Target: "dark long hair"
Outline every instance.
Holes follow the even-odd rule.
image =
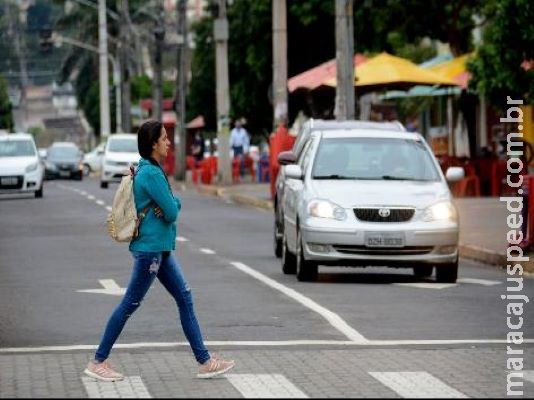
[[[167,177],[165,173],[161,167],[160,163],[151,156],[154,144],[156,144],[160,137],[162,132],[163,124],[159,121],[151,119],[144,122],[140,127],[137,134],[138,147],[139,153],[143,159],[147,159],[150,163],[159,168],[163,171],[166,179]]]

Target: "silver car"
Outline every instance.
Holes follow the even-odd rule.
[[[430,276],[436,266],[436,277],[438,282],[455,282],[458,274],[458,245],[459,231],[458,214],[451,200],[451,193],[437,161],[420,134],[387,130],[353,129],[314,131],[307,141],[295,164],[285,166],[286,181],[283,202],[283,223],[282,268],[285,273],[295,273],[300,281],[316,281],[319,265],[412,267],[416,276],[423,277]],[[462,179],[465,172],[459,166],[447,170],[447,180],[454,181]]]

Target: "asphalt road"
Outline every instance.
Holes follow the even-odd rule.
[[[360,335],[362,340],[383,341],[504,340],[507,332],[505,302],[499,297],[506,292],[506,272],[497,268],[461,260],[459,284],[440,286],[433,279],[420,280],[413,277],[411,270],[380,268],[320,268],[319,283],[302,283],[282,273],[279,260],[273,256],[271,240],[272,215],[268,211],[235,205],[191,191],[180,191],[183,207],[179,219],[179,237],[176,255],[192,288],[197,312],[206,341],[283,341],[298,340],[345,341]],[[107,294],[77,292],[82,290],[103,288],[99,281],[112,279],[121,287],[127,286],[132,260],[125,244],[118,244],[108,239],[104,220],[116,186],[101,190],[96,180],[46,182],[44,198],[0,195],[0,347],[97,344],[107,319],[121,297]],[[120,343],[184,341],[174,302],[157,281],[141,307],[127,325],[120,339]],[[532,307],[525,307],[523,331],[526,338],[534,337],[534,316]],[[523,294],[533,293],[534,280],[524,279]]]

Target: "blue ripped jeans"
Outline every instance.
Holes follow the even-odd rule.
[[[107,359],[112,347],[123,329],[128,319],[138,308],[151,285],[157,277],[166,289],[173,297],[177,303],[182,328],[197,361],[201,364],[209,360],[210,356],[208,351],[204,345],[199,325],[195,315],[191,290],[185,280],[180,267],[175,260],[174,252],[142,252],[132,251],[134,262],[133,273],[124,297],[109,319],[103,337],[95,355],[95,360],[101,362]]]

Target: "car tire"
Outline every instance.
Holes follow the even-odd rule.
[[[83,175],[85,176],[89,176],[91,172],[91,168],[88,164],[84,164],[83,167]]]
[[[436,266],[436,281],[440,283],[456,283],[458,274],[458,258],[455,262],[448,264],[440,265]]]
[[[107,189],[108,187],[108,182],[102,181],[100,183],[100,187],[103,189]]]
[[[275,212],[274,224],[273,231],[273,245],[274,253],[277,258],[281,258],[282,256],[283,249],[282,248],[282,244],[283,246],[282,239],[278,236],[280,236],[279,229],[276,217],[276,210]]]
[[[291,253],[287,247],[287,242],[286,237],[287,236],[283,235],[282,244],[282,255],[281,260],[282,266],[282,270],[284,274],[295,274],[296,270],[296,259],[295,255]]]
[[[426,278],[431,276],[433,271],[433,266],[421,265],[423,266],[417,266],[413,267],[413,272],[415,277],[420,278]]]
[[[296,276],[299,281],[314,282],[317,280],[318,274],[318,264],[314,262],[304,259],[304,252],[302,238],[299,229],[297,235],[297,245],[296,268]]]
[[[41,185],[40,190],[39,188],[36,192],[35,190],[35,198],[42,198],[43,196],[43,185]]]

